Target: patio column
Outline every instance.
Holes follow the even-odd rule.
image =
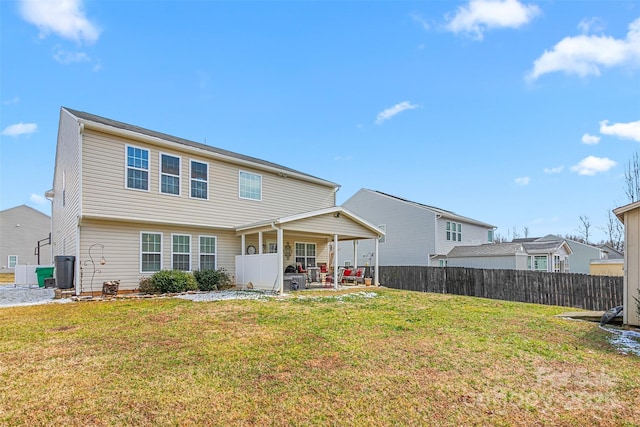
[[[279,293],[282,294],[284,293],[284,281],[283,277],[284,267],[283,268],[284,261],[283,250],[284,252],[283,237],[283,230],[279,227],[277,230],[277,256],[278,260],[277,262],[278,266],[278,270],[277,277]]]
[[[245,242],[246,244],[245,238],[245,234],[242,234],[241,237],[241,251],[240,255],[244,256],[245,254]]]
[[[258,245],[258,254],[263,254],[263,232],[259,232],[258,235],[258,240],[259,238]]]
[[[338,284],[338,264],[339,266],[338,257],[338,236],[336,233],[334,236],[333,248],[334,252],[334,274],[333,272],[334,280],[334,287],[337,291],[339,285]]]
[[[354,240],[353,243],[354,266],[357,270],[358,266],[358,240]]]
[[[374,269],[375,281],[375,285],[378,286],[380,285],[379,278],[379,264],[378,260],[379,244],[379,240],[377,237],[375,240],[375,264]]]

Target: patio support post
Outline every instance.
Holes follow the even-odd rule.
[[[354,264],[354,268],[358,269],[358,240],[354,240],[353,243],[353,248],[354,252],[353,254]]]
[[[242,234],[241,237],[241,255],[244,256],[246,251],[245,249],[245,245],[246,241],[245,238],[245,234]]]
[[[375,285],[378,286],[380,285],[379,278],[379,264],[378,260],[379,246],[379,238],[375,238],[375,265],[374,269],[375,281]]]
[[[259,232],[258,235],[258,253],[261,254],[263,253],[263,232]]]
[[[334,252],[334,287],[337,291],[339,285],[338,284],[338,264],[339,266],[338,257],[338,236],[336,233],[334,236],[333,248]]]
[[[282,294],[284,293],[284,281],[283,277],[284,267],[283,268],[284,261],[283,250],[284,252],[283,237],[283,231],[280,227],[277,230],[277,244],[278,272],[277,277],[279,293]]]

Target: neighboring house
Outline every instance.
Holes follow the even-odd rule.
[[[640,326],[640,317],[638,311],[638,298],[640,298],[640,201],[616,208],[613,212],[624,225],[625,246],[624,263],[623,322],[630,325]]]
[[[342,204],[343,207],[366,219],[385,231],[385,236],[380,239],[378,261],[382,266],[444,266],[447,252],[457,245],[479,245],[493,242],[495,226],[445,210],[369,189],[361,189]],[[352,264],[363,265],[371,261],[369,256],[375,252],[375,242],[362,240],[356,245],[357,250],[345,242],[339,246],[342,259],[349,260]],[[354,258],[354,253],[363,254]]]
[[[604,256],[604,259],[624,259],[624,253],[617,250],[608,245],[604,244],[603,244],[596,246],[603,252]]]
[[[601,248],[587,244],[582,243],[569,239],[565,239],[559,236],[550,234],[546,236],[538,238],[518,239],[512,240],[515,242],[529,242],[550,241],[559,243],[565,241],[570,247],[572,252],[569,256],[568,261],[568,265],[571,267],[567,270],[572,273],[589,274],[591,261],[603,259],[605,257],[605,253]]]
[[[38,257],[42,265],[52,265],[51,246],[47,244],[51,229],[51,217],[37,210],[25,205],[15,207],[0,211],[0,273],[15,273],[15,265],[38,265]],[[38,242],[40,242],[40,255],[37,254]]]
[[[224,268],[240,286],[251,282],[254,288],[283,290],[285,266],[300,264],[305,268],[328,262],[335,270],[340,262],[339,253],[331,258],[329,250],[341,240],[376,239],[385,233],[355,214],[335,205],[335,195],[340,185],[277,164],[68,108],[61,108],[53,184],[53,189],[46,194],[52,201],[52,235],[54,255],[73,256],[74,284],[76,294],[100,292],[103,281],[120,280],[120,290],[136,290],[140,279],[163,269],[193,270]]]
[[[566,241],[535,241],[533,242],[518,242],[485,244],[478,246],[455,246],[447,255],[447,266],[454,267],[460,267],[490,269],[501,269],[528,270],[548,272],[569,272],[568,257],[573,253]]]
[[[606,276],[624,276],[624,259],[619,259],[615,258],[613,259],[608,259],[592,260],[590,263],[590,268],[589,275]]]

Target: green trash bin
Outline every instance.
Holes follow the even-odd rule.
[[[45,279],[54,277],[54,267],[36,267],[36,274],[38,279],[38,283],[39,287],[44,287],[44,283]]]

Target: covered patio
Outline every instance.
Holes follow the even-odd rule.
[[[337,289],[339,285],[339,274],[341,262],[337,248],[340,241],[353,241],[354,254],[352,259],[357,260],[357,241],[365,239],[375,239],[374,264],[370,267],[377,285],[378,276],[378,240],[385,233],[377,227],[342,207],[338,206],[235,227],[236,235],[241,238],[242,255],[235,256],[235,281],[238,286],[264,290],[285,293],[285,280],[298,275],[304,275],[304,286],[312,276],[320,280],[318,274],[326,274],[325,280],[330,277],[332,286]]]

